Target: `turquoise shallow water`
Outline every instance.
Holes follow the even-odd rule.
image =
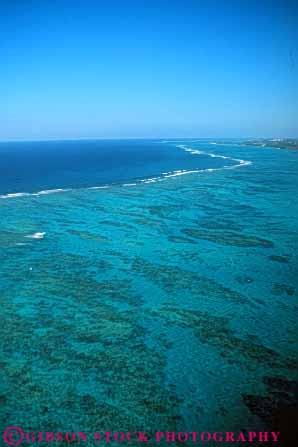
[[[64,193],[4,199],[0,201],[1,225],[0,235],[2,324],[0,329],[2,345],[1,358],[1,426],[16,425],[32,431],[191,431],[227,431],[272,428],[281,409],[293,406],[293,393],[297,372],[297,200],[297,152],[233,145],[210,145],[199,140],[184,143],[198,150],[211,149],[216,154],[252,161],[251,165],[236,168],[194,173],[127,187],[116,185],[106,189],[75,189]]]

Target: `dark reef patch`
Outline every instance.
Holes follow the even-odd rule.
[[[198,239],[206,240],[221,245],[233,246],[242,247],[252,247],[273,248],[274,244],[272,241],[255,236],[251,235],[246,235],[242,233],[238,233],[229,231],[221,232],[192,229],[187,228],[180,231],[186,235]]]
[[[78,230],[72,229],[67,231],[74,236],[77,236],[83,240],[89,240],[95,242],[103,243],[104,242],[108,242],[109,240],[106,236],[97,234],[98,233],[92,233],[88,231],[84,230]]]
[[[238,363],[245,362],[248,367],[254,368],[253,362],[264,364],[273,368],[279,368],[296,369],[298,365],[296,362],[282,356],[275,351],[261,344],[253,337],[248,337],[245,339],[238,337],[234,331],[229,327],[228,318],[213,316],[205,312],[183,309],[169,305],[163,306],[158,310],[151,312],[155,318],[163,320],[165,325],[172,324],[170,325],[191,329],[196,337],[197,337],[204,343],[208,344],[217,348],[221,356],[228,358],[231,363]]]
[[[136,258],[134,261],[132,266],[134,271],[145,276],[154,283],[168,292],[173,295],[179,295],[183,292],[187,291],[191,293],[194,299],[199,299],[203,297],[208,297],[208,299],[222,300],[230,300],[237,303],[246,303],[247,299],[242,295],[235,291],[221,285],[215,281],[207,278],[198,274],[175,266],[155,264],[141,258]]]
[[[191,243],[192,244],[196,244],[196,242],[194,240],[180,236],[168,236],[168,240],[169,242],[187,244]]]
[[[275,283],[274,284],[272,288],[272,294],[279,296],[285,294],[289,296],[293,296],[296,295],[296,288],[287,284],[283,284]]]
[[[269,258],[272,261],[278,262],[284,264],[285,264],[289,263],[290,257],[287,255],[283,256],[279,255],[270,255]]]

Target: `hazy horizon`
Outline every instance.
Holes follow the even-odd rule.
[[[232,136],[227,136],[223,137],[217,136],[202,137],[194,136],[185,137],[181,136],[164,136],[156,137],[152,136],[136,137],[95,137],[55,137],[33,138],[14,138],[0,139],[0,143],[19,142],[34,142],[61,141],[98,140],[170,140],[209,140],[221,140],[219,139],[228,140],[270,140],[279,139],[283,140],[290,139],[297,139],[298,136],[284,136],[282,137],[274,135],[268,136],[242,136],[238,137]]]

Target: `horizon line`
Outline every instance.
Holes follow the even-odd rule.
[[[200,140],[221,139],[226,140],[233,139],[264,140],[264,139],[269,140],[278,139],[282,140],[291,139],[297,139],[298,137],[289,136],[285,137],[275,136],[266,137],[262,136],[254,137],[250,136],[234,137],[215,136],[205,137],[185,137],[181,136],[173,137],[154,137],[149,137],[65,137],[59,138],[61,137],[31,138],[12,138],[0,139],[0,143],[21,142],[40,142],[63,141],[77,141],[110,140],[180,140],[190,140],[195,139]]]

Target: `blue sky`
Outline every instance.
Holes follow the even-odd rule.
[[[27,139],[92,137],[201,137],[298,136],[298,7],[295,1],[170,0],[106,1],[52,0],[0,0],[0,139]]]

